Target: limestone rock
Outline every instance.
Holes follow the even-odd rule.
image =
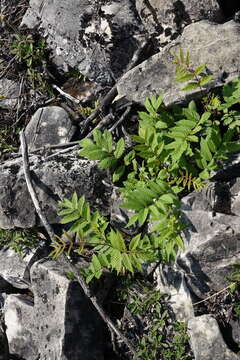
[[[13,294],[7,296],[4,308],[4,312],[5,324],[7,328],[6,333],[8,340],[9,346],[9,350],[11,354],[16,354],[22,358],[28,360],[37,358],[38,350],[33,340],[33,335],[31,329],[32,324],[33,320],[32,316],[33,306],[33,300],[30,296],[22,295],[11,295]]]
[[[193,305],[196,301],[206,298],[209,293],[213,293],[221,290],[228,285],[227,278],[233,270],[231,265],[240,261],[240,256],[239,252],[240,244],[240,225],[239,221],[240,211],[239,201],[240,187],[239,177],[224,185],[228,190],[229,194],[221,190],[224,184],[216,182],[200,192],[194,192],[190,194],[182,199],[182,220],[187,226],[184,230],[183,234],[185,241],[185,248],[184,252],[180,252],[177,258],[176,264],[172,266],[162,266],[158,268],[157,273],[158,287],[163,291],[171,295],[170,302],[179,320],[188,320],[194,314]],[[229,198],[232,200],[229,208]],[[212,191],[212,195],[207,194]],[[235,209],[234,214],[231,209]],[[209,199],[213,196],[213,200]]]
[[[204,203],[206,204],[206,199],[209,195],[204,193],[205,189],[200,193],[192,193],[182,200],[182,207],[184,215],[183,220],[188,226],[185,231],[186,249],[184,253],[180,254],[178,261],[179,265],[183,268],[186,273],[187,282],[193,293],[202,298],[207,293],[211,290],[218,291],[227,286],[227,282],[226,278],[232,270],[231,265],[239,262],[240,230],[239,216],[240,216],[239,196],[240,192],[240,182],[238,177],[234,185],[228,184],[229,188],[229,194],[228,196],[222,191],[217,199],[213,194],[217,203],[209,205],[214,208],[206,210]],[[222,184],[215,183],[215,188],[222,187]],[[217,208],[218,205],[225,202],[225,206]],[[229,209],[229,199],[231,199],[231,206]],[[213,192],[218,194],[217,190],[212,189]],[[227,210],[226,212],[219,212]],[[222,199],[220,197],[221,193]]]
[[[10,292],[14,284],[12,283],[11,279],[23,279],[27,267],[34,255],[34,251],[30,251],[28,255],[22,258],[14,251],[10,249],[4,248],[0,250],[0,292]]]
[[[28,144],[29,151],[31,151],[44,146],[67,143],[71,140],[76,130],[76,126],[73,125],[66,111],[60,107],[56,106],[50,106],[43,108],[39,108],[32,117],[25,130],[26,140]]]
[[[136,3],[136,7],[145,27],[154,39],[153,41],[158,43],[159,46],[177,38],[182,32],[185,26],[193,22],[207,19],[216,22],[221,22],[223,19],[223,15],[219,4],[217,0],[211,1],[213,0],[185,0],[181,1],[167,0],[169,1],[161,0],[151,0],[147,1],[143,0],[138,0]]]
[[[191,346],[196,360],[210,360],[214,359],[221,360],[239,360],[239,356],[234,353],[228,349],[223,339],[219,328],[217,322],[214,318],[209,315],[204,315],[190,319],[188,325],[188,331],[190,338]]]
[[[134,52],[138,47],[144,34],[144,30],[132,1],[128,0],[112,0],[109,2],[102,0],[97,1],[65,0],[54,1],[30,0],[30,6],[23,19],[22,24],[31,28],[40,29],[54,55],[54,61],[61,67],[66,70],[70,67],[78,69],[82,73],[90,78],[104,85],[109,85],[124,72],[124,70],[131,59]]]
[[[36,262],[32,267],[31,272],[32,293],[34,299],[28,296],[12,295],[8,296],[5,306],[5,321],[7,328],[7,335],[9,343],[10,352],[21,356],[28,360],[37,359],[41,360],[50,359],[54,359],[63,360],[67,359],[76,360],[80,359],[89,360],[103,360],[102,346],[104,325],[98,314],[84,294],[77,282],[67,278],[64,266],[61,262],[48,260]]]
[[[204,20],[188,25],[184,30],[182,36],[164,48],[163,51],[153,56],[125,74],[117,84],[119,96],[124,96],[128,99],[143,104],[146,98],[154,94],[158,94],[163,91],[165,96],[164,101],[166,105],[183,102],[204,94],[210,88],[223,85],[224,81],[227,82],[239,76],[240,62],[238,55],[240,49],[239,38],[240,24],[230,21],[223,24],[214,24]],[[179,48],[183,49],[185,53],[189,50],[192,67],[195,68],[201,64],[206,64],[208,72],[213,75],[213,81],[206,85],[202,90],[198,89],[191,91],[180,91],[184,83],[176,83],[175,78],[175,66],[172,62],[174,53],[178,53]]]
[[[92,206],[106,212],[108,208],[109,194],[109,188],[106,189],[102,181],[106,177],[106,173],[97,167],[96,162],[80,159],[75,152],[59,155],[48,160],[39,156],[34,156],[30,157],[30,167],[32,178],[42,210],[50,223],[59,223],[59,218],[56,213],[59,209],[58,202],[65,197],[71,197],[75,190],[79,196],[85,195],[87,200],[89,200]],[[40,225],[32,201],[28,192],[23,172],[22,162],[20,158],[7,161],[0,167],[0,186],[1,190],[0,197],[0,228],[9,229],[16,227],[25,228],[29,228]]]
[[[18,102],[19,89],[20,89],[18,84],[12,80],[6,78],[2,78],[1,80],[0,78],[0,108],[4,109],[13,110],[16,106]]]
[[[16,252],[10,248],[4,247],[0,250],[0,293],[6,293],[8,294],[15,293],[21,289],[30,289],[30,270],[32,265],[37,261],[44,257],[49,255],[50,250],[48,246],[44,244],[39,236],[39,244],[36,248],[28,249],[26,248],[23,252],[21,256]]]

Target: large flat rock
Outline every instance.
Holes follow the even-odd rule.
[[[125,74],[118,83],[117,89],[120,96],[124,96],[128,99],[143,104],[146,98],[154,94],[159,94],[162,90],[165,95],[165,104],[168,105],[185,101],[198,94],[203,95],[209,88],[223,85],[223,81],[227,82],[240,75],[240,60],[239,56],[240,48],[239,36],[240,28],[240,24],[232,21],[222,24],[215,24],[204,20],[187,26],[184,30],[182,36],[173,43],[165,47],[163,51],[153,56]],[[184,83],[176,83],[175,78],[175,66],[173,63],[174,54],[178,53],[179,48],[182,48],[185,53],[189,50],[192,67],[195,68],[201,64],[206,64],[209,73],[214,75],[213,81],[202,89],[198,89],[193,92],[180,91]]]
[[[31,0],[30,5],[23,19],[22,24],[30,28],[40,29],[47,42],[49,47],[53,52],[55,63],[67,71],[69,67],[78,69],[82,73],[90,78],[104,85],[108,85],[113,83],[115,78],[117,78],[121,75],[131,59],[134,52],[138,47],[144,36],[144,27],[142,25],[132,1],[128,0],[123,0],[119,1],[113,0],[107,2],[103,0],[95,1],[69,0],[48,1],[36,0]]]
[[[30,166],[31,174],[35,189],[43,212],[47,218],[49,223],[58,223],[60,219],[56,213],[59,209],[58,202],[63,200],[64,196],[70,198],[76,190],[79,196],[84,195],[90,202],[93,207],[97,207],[104,212],[108,208],[109,194],[102,181],[106,176],[106,173],[98,169],[96,162],[92,161],[84,160],[78,157],[76,152],[56,156],[47,160],[45,156],[30,156]],[[9,229],[16,227],[25,228],[29,228],[40,225],[40,223],[30,196],[27,187],[23,172],[22,159],[19,157],[18,159],[10,160],[0,166],[0,228]]]

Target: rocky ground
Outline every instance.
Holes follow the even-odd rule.
[[[231,292],[229,278],[235,264],[239,264],[240,217],[239,200],[239,163],[238,154],[214,177],[211,195],[204,189],[200,192],[190,190],[183,193],[181,200],[181,212],[184,223],[188,225],[183,234],[185,249],[178,256],[174,264],[155,263],[144,267],[144,271],[133,276],[116,275],[107,271],[102,278],[91,283],[91,295],[87,294],[73,270],[84,267],[89,260],[90,249],[81,257],[73,253],[73,263],[67,264],[64,258],[53,259],[49,255],[52,249],[49,237],[30,196],[23,168],[19,134],[23,129],[27,141],[31,175],[42,212],[51,228],[61,238],[63,231],[59,214],[59,202],[71,197],[74,192],[85,196],[94,210],[99,210],[109,223],[132,238],[135,231],[123,232],[130,214],[119,207],[120,199],[117,186],[112,183],[109,171],[98,167],[96,161],[80,158],[78,140],[91,136],[94,128],[108,129],[116,142],[123,136],[128,147],[132,146],[130,135],[137,132],[139,111],[143,110],[146,97],[164,90],[164,103],[168,107],[202,97],[212,89],[217,89],[239,76],[239,15],[240,7],[237,2],[183,0],[179,1],[106,0],[85,2],[60,0],[56,3],[46,1],[0,0],[0,253],[0,359],[36,360],[75,359],[93,360],[98,359],[206,360],[211,359],[226,360],[239,359],[240,338],[239,333],[240,318],[239,271],[233,282],[236,290]],[[187,92],[181,91],[182,84],[177,83],[173,55],[180,48],[190,52],[192,66],[207,64],[207,75],[213,75],[213,80],[204,87]],[[105,312],[102,317],[94,304],[93,297]],[[110,326],[109,315],[121,335]]]

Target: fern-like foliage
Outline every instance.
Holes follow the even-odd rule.
[[[123,202],[121,207],[134,211],[127,226],[137,225],[140,233],[132,237],[112,228],[105,217],[101,216],[97,211],[92,213],[89,206],[84,197],[78,198],[76,194],[60,203],[62,209],[59,213],[62,217],[62,224],[68,224],[69,230],[77,235],[77,241],[68,240],[68,246],[61,240],[55,243],[53,253],[58,255],[63,251],[76,251],[80,254],[89,257],[90,266],[84,270],[88,281],[101,276],[105,268],[124,274],[128,272],[140,271],[144,262],[155,261],[169,262],[175,259],[178,249],[184,248],[181,233],[183,226],[180,221],[180,199],[182,191],[201,190],[206,180],[211,178],[213,171],[219,168],[229,156],[229,153],[240,151],[239,136],[239,117],[240,79],[225,86],[221,94],[213,95],[203,100],[203,104],[198,104],[192,100],[187,106],[176,106],[167,109],[164,104],[164,98],[163,94],[146,99],[144,111],[139,112],[139,121],[138,134],[131,136],[134,143],[132,150],[127,148],[122,138],[115,142],[110,132],[97,130],[93,131],[93,139],[86,138],[80,141],[80,156],[93,160],[98,160],[99,167],[103,169],[109,168],[114,182],[118,182],[119,190],[122,194]],[[190,81],[188,89],[203,86],[211,80],[211,76],[205,74],[206,67],[201,65],[195,69],[191,67],[189,54],[185,55],[180,50],[179,55],[175,57],[177,80],[182,82]]]
[[[180,47],[179,52],[180,53],[174,55],[174,60],[173,62],[176,66],[176,81],[181,82],[185,82],[189,81],[188,84],[183,87],[182,90],[187,91],[195,89],[199,87],[201,88],[207,84],[212,80],[213,76],[206,73],[206,66],[207,65],[203,64],[200,65],[195,68],[192,67],[190,60],[190,55],[188,51],[186,55],[185,55],[182,49]]]
[[[117,166],[119,163],[119,159],[123,156],[125,148],[125,143],[123,137],[115,144],[113,141],[111,133],[108,131],[101,132],[100,130],[96,129],[93,133],[93,142],[90,138],[85,138],[79,142],[82,149],[79,153],[80,156],[85,157],[92,160],[100,160],[99,167],[103,169],[110,168],[115,169],[113,176],[113,181],[118,181],[123,174],[125,170],[125,165],[123,164]]]
[[[138,144],[134,147],[136,154],[144,159],[149,167],[154,167],[157,171],[167,167],[168,177],[180,178],[183,171],[187,172],[200,183],[200,180],[209,179],[211,175],[211,171],[218,168],[222,160],[226,160],[231,152],[239,151],[240,145],[232,140],[236,134],[237,130],[237,125],[230,129],[228,127],[221,129],[216,124],[215,119],[212,119],[212,114],[208,110],[199,115],[196,103],[192,100],[187,107],[175,107],[166,119],[164,106],[162,104],[165,121],[165,128],[161,123],[162,108],[157,118],[157,112],[148,105],[152,101],[148,99],[146,103],[147,113],[140,113],[139,130],[137,136],[132,137]],[[155,103],[155,97],[152,102]],[[151,116],[151,121],[148,120]]]
[[[54,257],[59,257],[65,250],[69,256],[72,250],[81,255],[90,258],[90,264],[88,268],[85,268],[83,272],[86,277],[86,281],[89,282],[94,278],[99,278],[102,274],[105,268],[123,274],[127,272],[133,273],[135,270],[142,271],[142,264],[154,259],[154,252],[149,238],[140,234],[130,239],[124,237],[119,231],[115,230],[110,227],[106,218],[100,215],[98,211],[91,213],[89,204],[85,200],[84,196],[79,198],[75,192],[71,199],[65,199],[60,204],[63,209],[58,212],[62,217],[61,224],[71,224],[69,231],[76,234],[77,241],[74,242],[68,234],[68,241],[59,238],[52,245],[54,249],[51,254]]]

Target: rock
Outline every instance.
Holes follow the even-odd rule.
[[[49,246],[44,245],[42,244],[36,248],[34,247],[31,249],[24,249],[21,256],[13,250],[5,247],[0,250],[0,293],[14,293],[19,292],[19,289],[29,289],[31,285],[30,284],[30,271],[31,267],[35,262],[44,257],[49,255],[50,251]],[[43,243],[39,234],[39,244]]]
[[[221,22],[223,19],[223,15],[221,9],[217,0],[211,1],[213,0],[189,0],[177,1],[171,0],[167,1],[163,0],[151,0],[147,1],[143,0],[139,0],[135,3],[140,17],[147,31],[152,37],[154,42],[157,42],[159,46],[177,38],[182,32],[185,26],[193,22],[207,19],[216,22]]]
[[[232,270],[231,265],[239,262],[240,230],[240,224],[238,220],[240,213],[239,199],[240,189],[240,179],[236,178],[234,186],[229,185],[229,195],[223,192],[219,193],[218,188],[222,189],[223,183],[216,183],[212,191],[218,194],[218,198],[212,195],[218,203],[213,204],[213,209],[206,209],[206,194],[204,189],[201,193],[193,193],[182,199],[182,207],[184,215],[183,220],[188,226],[184,232],[186,243],[186,250],[178,257],[178,263],[185,273],[188,285],[192,292],[203,299],[209,291],[218,291],[228,285],[226,278]],[[232,201],[229,209],[229,197]],[[226,213],[219,212],[224,210]]]
[[[19,93],[20,89],[18,84],[12,80],[10,80],[6,78],[2,78],[1,80],[0,78],[0,108],[9,110],[13,109],[17,106]]]
[[[209,315],[203,315],[198,317],[192,318],[188,323],[188,334],[189,332],[191,346],[196,360],[210,360],[214,359],[221,360],[239,360],[239,356],[234,353],[228,349],[223,339],[219,328],[217,322],[214,318]]]
[[[42,207],[43,212],[51,224],[60,222],[57,213],[59,209],[58,202],[66,197],[71,197],[75,190],[79,196],[85,195],[93,207],[101,210],[104,215],[108,209],[109,194],[110,190],[103,185],[102,180],[106,177],[106,173],[98,168],[95,161],[90,161],[81,159],[77,156],[76,151],[68,154],[64,154],[53,157],[48,160],[38,156],[34,156],[30,157],[31,173],[38,198]],[[40,222],[35,211],[32,201],[28,192],[24,176],[21,159],[8,160],[0,166],[0,185],[1,189],[0,198],[0,228],[9,229],[16,227],[25,228],[29,228],[40,225]]]
[[[187,226],[183,233],[185,241],[185,250],[178,255],[175,266],[163,266],[159,267],[156,274],[159,288],[171,296],[170,302],[179,320],[187,320],[193,315],[193,304],[200,299],[205,299],[208,295],[219,291],[229,285],[227,278],[233,270],[231,265],[240,261],[239,249],[240,245],[240,225],[239,221],[240,211],[239,201],[240,187],[240,181],[238,177],[235,180],[225,184],[229,191],[228,197],[222,190],[223,184],[216,182],[200,192],[194,192],[190,194],[182,199],[182,211],[183,215],[182,220]],[[214,198],[215,202],[209,199],[209,196]],[[229,197],[231,200],[231,205],[229,209]],[[211,192],[215,193],[210,196],[207,192]],[[226,213],[220,211],[228,209]],[[234,214],[231,209],[235,209]]]
[[[51,359],[65,360],[66,359],[76,360],[81,359],[88,360],[103,359],[102,346],[104,329],[104,325],[98,314],[84,294],[76,281],[67,279],[66,270],[61,262],[46,260],[35,263],[31,270],[31,277],[32,289],[34,300],[28,297],[9,295],[5,305],[5,322],[7,326],[7,335],[9,342],[10,352],[22,356],[26,360],[31,360],[37,358],[40,360]]]
[[[223,85],[223,81],[227,82],[239,76],[240,62],[238,54],[240,50],[239,37],[240,25],[232,21],[222,24],[214,24],[204,20],[188,25],[184,30],[182,36],[164,48],[162,52],[158,53],[126,73],[120,80],[117,85],[119,96],[124,96],[129,100],[144,104],[146,97],[164,92],[164,101],[166,105],[170,105],[182,102],[187,101],[194,97],[201,96],[210,88]],[[175,66],[172,62],[174,53],[178,53],[179,48],[183,49],[185,53],[189,50],[192,67],[195,68],[201,64],[206,64],[209,73],[213,75],[213,81],[205,86],[204,89],[198,89],[188,92],[179,90],[183,87],[183,83],[176,83],[175,78]]]
[[[5,303],[4,310],[4,315],[5,323],[7,328],[6,333],[8,340],[9,346],[9,350],[11,354],[16,354],[20,357],[26,360],[35,359],[37,358],[38,350],[33,340],[33,335],[31,327],[33,322],[32,314],[33,310],[33,298],[29,296],[25,295],[11,295],[13,294],[7,296]]]
[[[23,279],[24,277],[25,272],[28,265],[34,255],[34,250],[30,251],[28,255],[22,258],[14,251],[10,249],[4,248],[0,250],[0,292],[8,292],[12,288],[8,285],[14,285],[11,280],[11,278],[19,279]]]
[[[50,145],[63,144],[69,142],[72,138],[76,130],[76,126],[73,125],[66,111],[60,107],[56,106],[50,106],[43,108],[39,108],[32,117],[25,130],[26,140],[28,144],[29,151],[31,151],[41,147]]]
[[[186,322],[194,316],[194,310],[192,302],[192,297],[185,280],[185,274],[181,271],[177,265],[170,266],[166,265],[160,265],[158,269],[154,272],[157,278],[157,287],[161,293],[170,295],[170,298],[168,302],[175,314],[178,321]]]
[[[67,71],[69,67],[77,69],[82,73],[91,79],[103,85],[109,85],[113,84],[114,80],[123,74],[134,52],[139,46],[144,35],[144,30],[132,1],[128,0],[112,0],[109,2],[102,0],[100,1],[84,2],[80,0],[71,0],[67,2],[63,0],[56,2],[42,2],[42,0],[30,0],[30,6],[22,20],[22,24],[30,28],[40,29],[48,44],[49,48],[53,51],[55,63]]]

